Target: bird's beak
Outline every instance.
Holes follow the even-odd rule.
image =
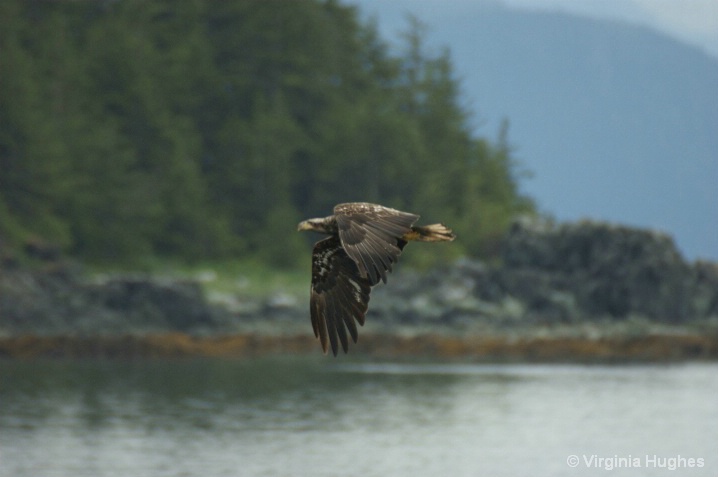
[[[303,231],[312,230],[313,228],[310,223],[310,222],[306,220],[299,223],[297,229],[299,231]]]

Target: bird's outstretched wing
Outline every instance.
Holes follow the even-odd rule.
[[[356,322],[363,326],[368,304],[371,285],[368,279],[360,275],[357,265],[347,254],[336,235],[315,243],[312,260],[312,277],[310,301],[311,320],[315,336],[320,339],[322,349],[326,354],[330,343],[334,355],[337,355],[339,342],[346,354],[348,348],[347,328],[352,339],[356,343],[358,336]]]
[[[335,206],[334,213],[337,222],[341,243],[349,257],[355,261],[362,277],[367,277],[371,286],[378,284],[379,280],[386,282],[386,274],[392,270],[392,266],[397,260],[405,243],[401,242],[401,237],[410,231],[413,224],[418,220],[420,216],[373,204],[365,203],[348,203]]]

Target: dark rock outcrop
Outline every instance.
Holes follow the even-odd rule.
[[[667,324],[683,324],[718,317],[718,265],[705,262],[687,264],[668,235],[652,231],[589,221],[557,225],[535,220],[518,220],[504,238],[501,265],[487,265],[476,261],[462,260],[451,266],[431,271],[420,277],[405,274],[373,292],[371,310],[382,319],[397,318],[404,322],[456,322],[485,321],[497,326],[568,323],[638,319]]]
[[[197,283],[179,280],[164,280],[138,276],[117,276],[98,281],[86,281],[74,267],[58,264],[53,264],[41,270],[0,270],[0,334],[86,334],[141,333],[172,330],[194,333],[214,332],[227,326],[230,316],[228,312],[208,304],[204,297],[201,289]]]
[[[504,266],[499,275],[508,293],[534,301],[534,295],[545,297],[550,296],[550,290],[567,293],[574,299],[577,307],[585,316],[605,316],[620,319],[634,314],[657,320],[679,322],[711,313],[709,309],[701,309],[695,301],[697,286],[704,281],[699,277],[695,266],[688,265],[683,259],[669,236],[652,231],[592,222],[571,223],[553,227],[546,224],[519,221],[514,224],[505,241],[503,253]],[[534,288],[527,293],[527,288]]]

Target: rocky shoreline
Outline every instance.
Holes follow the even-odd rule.
[[[548,359],[633,359],[669,357],[673,359],[716,359],[718,353],[718,264],[705,262],[686,263],[669,236],[651,231],[594,222],[553,225],[544,221],[518,220],[504,238],[501,265],[465,259],[421,274],[404,270],[393,275],[388,284],[374,289],[366,326],[354,351],[381,354],[370,341],[387,342],[396,349],[413,350],[416,354],[457,355],[482,359],[533,359],[543,354]],[[297,297],[280,290],[264,298],[244,297],[230,301],[207,298],[198,282],[133,275],[120,275],[90,280],[72,266],[53,260],[33,271],[4,262],[0,270],[0,357],[34,355],[28,350],[34,342],[39,355],[111,355],[122,348],[129,355],[183,354],[194,348],[197,354],[213,355],[217,340],[236,343],[225,347],[226,355],[243,355],[254,349],[301,351],[316,347],[309,325],[307,296]],[[485,353],[481,340],[494,340],[496,353]],[[530,351],[533,346],[544,346],[545,352]],[[239,343],[255,343],[253,348],[239,347]]]
[[[624,363],[702,361],[718,359],[718,341],[715,336],[687,334],[600,337],[602,338],[527,336],[518,338],[506,336],[465,336],[427,335],[407,336],[384,334],[367,334],[362,336],[360,344],[352,349],[350,358],[363,357],[382,359],[429,358],[433,359],[466,360],[473,362],[530,362],[553,363],[571,362],[594,363]],[[31,335],[0,338],[0,358],[28,359],[43,358],[91,358],[115,359],[208,357],[239,358],[263,356],[268,354],[321,355],[312,335],[273,336],[250,334],[199,337],[181,333],[162,334],[94,336],[37,336]]]

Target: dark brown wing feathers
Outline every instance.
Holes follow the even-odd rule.
[[[325,354],[331,346],[332,353],[336,356],[340,345],[347,353],[350,337],[353,342],[357,342],[358,334],[356,323],[363,325],[368,306],[371,287],[382,281],[386,282],[387,274],[397,260],[408,240],[421,240],[410,235],[426,235],[423,241],[438,241],[453,240],[453,235],[449,229],[439,224],[432,226],[412,227],[420,216],[368,203],[338,204],[334,209],[334,216],[324,219],[330,223],[335,220],[337,225],[328,230],[338,230],[338,233],[316,243],[313,252],[310,310],[313,329]]]
[[[339,343],[347,353],[349,336],[356,343],[358,336],[355,320],[362,326],[368,306],[370,289],[369,279],[361,276],[356,264],[343,248],[338,237],[332,236],[318,242],[313,249],[312,280],[310,300],[310,313],[315,336],[319,338],[324,352],[331,346],[333,354],[337,355]]]
[[[408,213],[367,203],[351,203],[337,205],[334,209],[334,214],[337,221],[341,242],[347,253],[357,264],[361,275],[368,278],[371,285],[375,285],[381,280],[386,283],[387,272],[391,272],[393,264],[397,261],[402,249],[399,243],[399,238],[410,231],[412,226],[418,219],[418,215]]]

